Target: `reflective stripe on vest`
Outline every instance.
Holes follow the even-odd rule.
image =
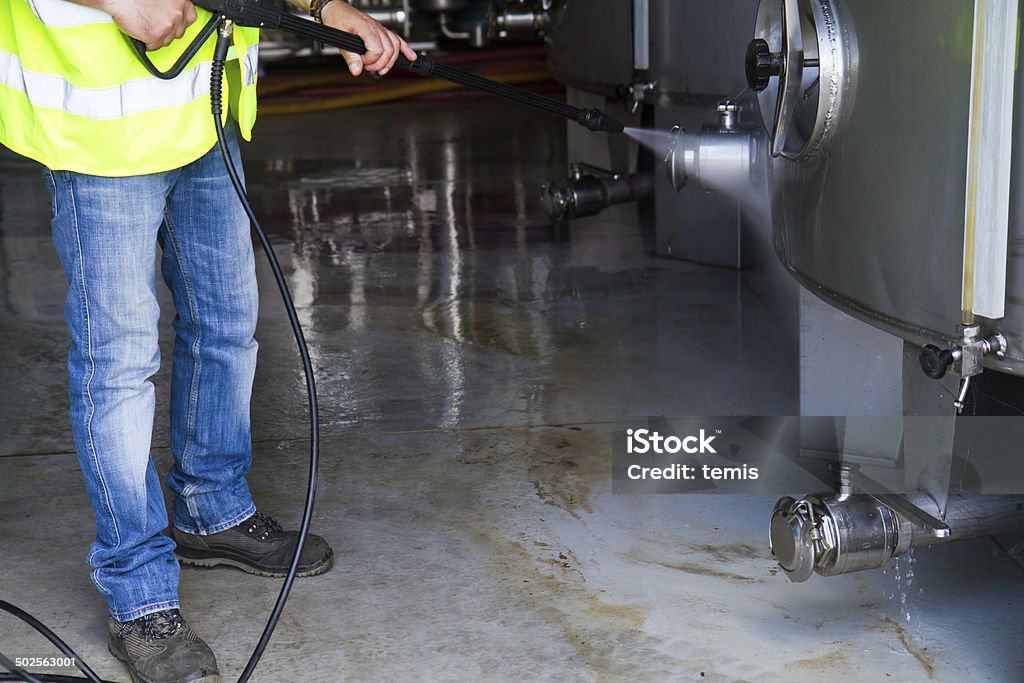
[[[141,64],[132,47],[106,13],[62,0],[0,0],[0,143],[51,168],[108,176],[125,176],[175,169],[196,159],[211,149],[216,139],[210,111],[210,73],[214,40],[208,41],[179,77],[169,81],[152,77]],[[258,48],[258,29],[236,29],[224,87],[244,138],[249,139],[256,112],[255,89]],[[180,40],[149,55],[158,68],[168,69],[207,21],[210,13],[197,8],[198,19]]]
[[[48,27],[68,27],[99,23],[112,23],[112,17],[107,13],[95,8],[80,5],[62,0],[27,0],[39,20]]]
[[[202,63],[182,73],[180,77],[164,83],[152,78],[139,79],[106,88],[79,88],[60,76],[37,73],[23,69],[17,55],[0,51],[0,84],[24,93],[33,107],[61,110],[69,114],[100,120],[110,120],[129,115],[188,103],[195,99],[210,94],[211,62]]]

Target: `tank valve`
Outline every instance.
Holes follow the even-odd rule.
[[[630,109],[631,113],[635,114],[641,105],[648,100],[650,96],[654,93],[657,87],[657,83],[653,81],[647,81],[640,79],[635,79],[627,85],[625,84],[617,86],[616,91],[616,95],[621,99],[625,100],[630,103]]]
[[[665,160],[669,182],[678,193],[692,180],[696,179],[703,190],[729,190],[759,184],[757,170],[762,167],[760,163],[763,146],[757,137],[748,132],[737,128],[735,109],[720,112],[723,125],[719,128],[706,129],[695,135],[688,134],[680,125],[673,127]]]
[[[909,550],[912,535],[910,523],[902,519],[889,508],[869,496],[822,494],[805,496],[801,501],[787,496],[776,502],[770,522],[770,540],[772,553],[790,580],[797,582],[806,581],[814,572],[828,576],[881,567],[894,557]]]
[[[929,494],[853,493],[854,484],[865,479],[854,470],[840,473],[840,492],[834,493],[810,494],[798,500],[786,495],[775,504],[770,521],[770,541],[772,553],[788,577],[795,582],[806,581],[813,573],[830,576],[883,567],[891,559],[904,554],[912,548],[1017,530],[1024,526],[1024,495],[976,495],[950,494],[942,520],[938,518],[939,508]]]
[[[648,196],[653,192],[653,175],[650,171],[633,174],[615,174],[588,166],[586,172],[579,166],[573,165],[568,178],[544,184],[542,188],[542,201],[545,211],[554,223],[563,223],[574,218],[596,215],[608,206],[638,200]]]
[[[720,127],[722,131],[732,132],[737,129],[739,109],[738,105],[733,99],[725,99],[718,103],[717,108],[720,120]]]
[[[996,331],[985,337],[981,336],[980,327],[976,325],[960,326],[960,338],[958,343],[951,345],[949,349],[943,349],[931,344],[925,345],[922,349],[919,357],[921,368],[928,377],[938,380],[944,377],[951,365],[961,378],[954,405],[959,413],[964,407],[971,378],[982,373],[984,369],[984,357],[994,353],[998,357],[1003,357],[1007,349],[1007,340],[1000,332]]]

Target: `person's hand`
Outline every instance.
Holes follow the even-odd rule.
[[[364,55],[341,51],[353,76],[359,76],[365,70],[383,75],[387,74],[401,54],[413,62],[416,58],[416,52],[400,37],[343,0],[334,0],[323,7],[321,15],[324,24],[333,28],[358,35],[364,41],[368,52]]]
[[[148,50],[155,50],[168,45],[175,39],[182,37],[185,31],[197,18],[194,5],[188,0],[105,0],[100,7],[112,16],[116,24],[122,32],[145,43]]]

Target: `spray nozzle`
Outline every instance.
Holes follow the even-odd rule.
[[[598,132],[601,131],[611,133],[621,133],[625,130],[623,124],[597,109],[581,109],[576,117],[577,122],[592,131]]]

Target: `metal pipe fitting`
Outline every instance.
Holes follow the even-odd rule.
[[[514,3],[509,3],[501,8],[492,2],[488,23],[488,36],[494,39],[530,40],[544,36],[550,28],[551,17],[546,7],[541,3],[521,1]]]
[[[665,162],[667,174],[672,187],[678,192],[690,182],[695,179],[701,188],[707,190],[731,189],[759,183],[758,169],[763,146],[758,138],[749,132],[733,129],[705,130],[695,135],[688,134],[680,126],[673,127]]]
[[[578,167],[574,167],[569,178],[545,184],[542,188],[542,202],[546,212],[553,222],[560,223],[571,219],[599,214],[605,207],[637,200],[652,194],[654,185],[652,172],[642,172],[630,175],[607,175],[583,174]]]
[[[721,131],[735,131],[738,125],[739,106],[734,100],[726,99],[718,103],[717,108],[719,115],[719,120]]]
[[[809,495],[800,500],[785,496],[775,504],[770,523],[770,541],[773,554],[789,578],[795,582],[805,581],[815,572],[825,577],[882,567],[890,560],[916,547],[1024,529],[1024,495],[950,495],[944,520],[949,527],[948,535],[938,535],[915,525],[908,517],[867,494],[845,495],[831,493]],[[938,508],[930,495],[921,493],[903,496],[907,503],[933,515],[938,515]]]
[[[954,405],[958,413],[964,408],[971,379],[984,371],[984,358],[991,355],[1001,358],[1005,355],[1007,348],[1007,339],[1000,331],[994,331],[986,337],[981,337],[981,328],[977,325],[961,325],[959,329],[960,339],[958,343],[945,350],[930,344],[922,347],[919,360],[924,373],[934,379],[942,379],[951,365],[961,378]]]
[[[859,469],[859,465],[846,463],[841,463],[830,467],[835,477],[835,486],[838,492],[838,499],[843,500],[855,494],[855,487],[853,477]]]
[[[448,13],[443,13],[439,15],[439,26],[443,35],[450,40],[469,40],[471,36],[470,32],[458,30],[452,23]]]

